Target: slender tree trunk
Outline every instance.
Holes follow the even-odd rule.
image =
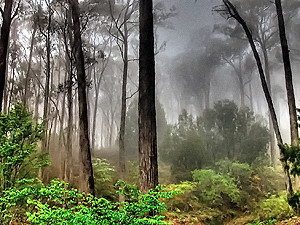
[[[49,103],[50,88],[51,70],[51,32],[50,32],[52,17],[52,13],[50,7],[49,9],[47,29],[47,33],[42,35],[44,35],[46,39],[46,76],[44,92],[44,96],[43,115],[43,119],[45,127],[45,133],[44,137],[42,141],[42,146],[41,148],[42,152],[49,152],[49,147],[48,143],[50,134],[48,127]],[[41,179],[46,182],[48,181],[48,177],[47,172],[45,168],[41,169]]]
[[[291,139],[291,143],[294,147],[298,145],[298,128],[297,119],[296,108],[294,91],[293,84],[292,72],[289,53],[289,49],[287,40],[286,36],[285,25],[282,9],[281,0],[275,0],[279,29],[279,34],[281,43],[282,51],[282,55],[284,66],[285,76],[288,104],[290,119],[290,127]]]
[[[80,159],[82,166],[82,170],[80,174],[80,181],[82,182],[81,186],[81,190],[89,193],[94,194],[95,192],[94,188],[93,167],[92,169],[91,151],[89,137],[89,128],[87,107],[86,84],[85,64],[84,60],[84,56],[82,48],[81,33],[80,27],[79,12],[78,0],[69,0],[70,7],[72,12],[73,25],[74,39],[74,48],[73,50],[77,72],[78,92],[79,116],[79,131]]]
[[[49,111],[48,109],[49,107],[49,101],[50,87],[51,69],[51,61],[50,57],[51,51],[50,32],[50,26],[48,29],[48,33],[46,39],[46,59],[47,57],[46,66],[46,72],[45,89],[44,98],[43,115],[43,119],[45,124],[45,128],[47,132],[48,125],[48,121],[47,119]],[[47,134],[46,134],[43,141],[43,151],[47,152]],[[52,20],[50,19],[49,19],[50,21]],[[48,24],[49,26],[51,25],[49,24]]]
[[[31,38],[30,50],[29,54],[28,65],[25,77],[25,85],[24,90],[25,88],[25,93],[23,98],[23,102],[26,106],[27,105],[28,97],[29,86],[30,76],[31,67],[32,63],[33,51],[35,39],[35,37],[37,30],[37,26],[34,25]]]
[[[128,35],[127,24],[127,20],[124,24],[124,43],[123,62],[123,70],[122,89],[121,110],[120,130],[119,133],[119,165],[120,179],[124,181],[126,168],[125,167],[125,141],[124,139],[125,135],[126,115],[126,107],[127,109],[126,102],[127,83],[128,73],[128,41],[127,39]],[[127,16],[125,13],[125,17]]]
[[[14,0],[5,0],[4,10],[2,12],[2,22],[0,40],[0,112],[2,111],[2,107],[4,91],[6,79],[7,65],[7,54],[9,45],[9,41],[10,29],[12,20],[11,16],[12,12],[12,7]]]
[[[255,58],[257,65],[263,90],[271,116],[274,129],[278,144],[282,146],[283,143],[281,135],[278,124],[278,122],[273,103],[268,87],[265,77],[265,76],[261,60],[257,50],[253,39],[252,34],[248,27],[246,23],[241,17],[236,9],[233,5],[229,0],[223,0],[224,3],[227,8],[228,11],[232,17],[238,21],[244,30],[247,37]],[[284,171],[285,177],[285,181],[286,189],[288,197],[292,196],[293,192],[293,190],[290,176],[289,171],[289,165],[288,165],[286,160],[281,160]],[[283,152],[281,150],[280,154],[283,159],[284,157]]]
[[[140,172],[139,183],[141,192],[145,193],[150,189],[155,188],[158,184],[158,174],[157,151],[156,115],[155,104],[155,69],[154,46],[153,21],[153,4],[152,0],[140,0],[139,8],[140,16],[139,20],[140,22],[140,38],[139,61],[139,163]]]
[[[67,182],[71,182],[72,176],[72,160],[73,156],[72,151],[73,143],[72,145],[73,127],[73,110],[72,83],[73,83],[72,79],[72,68],[71,70],[72,65],[70,65],[70,60],[67,60],[67,71],[68,75],[67,88],[67,95],[68,111],[68,115],[67,132],[66,151],[65,167],[65,175]]]
[[[264,43],[260,43],[261,45],[262,50],[264,58],[264,65],[266,80],[270,94],[272,97],[272,92],[270,74],[269,59],[267,50]],[[269,111],[269,126],[271,138],[270,139],[270,156],[272,165],[275,165],[276,161],[276,151],[275,144],[276,140],[275,139],[274,130],[271,116]]]

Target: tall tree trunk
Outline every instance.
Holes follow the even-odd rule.
[[[139,183],[141,192],[145,193],[150,189],[155,188],[158,184],[158,174],[157,151],[156,115],[155,104],[155,69],[154,46],[153,21],[153,4],[152,0],[140,0],[139,8],[140,34],[139,63],[139,164],[140,172]]]
[[[119,141],[119,165],[120,179],[124,181],[126,168],[125,167],[125,141],[124,139],[125,135],[126,115],[126,107],[127,109],[126,102],[127,85],[128,71],[128,36],[127,21],[125,21],[124,24],[124,44],[123,42],[124,49],[122,59],[123,57],[123,72],[122,87],[121,108],[121,118],[120,122]],[[125,14],[125,19],[123,20],[126,20],[127,14]]]
[[[85,67],[84,56],[82,48],[81,33],[80,26],[79,13],[79,9],[78,0],[69,0],[70,7],[71,9],[73,22],[74,42],[73,55],[74,53],[76,67],[77,71],[78,93],[79,115],[79,135],[80,155],[80,159],[82,166],[82,170],[80,174],[81,187],[81,191],[84,191],[93,194],[95,193],[94,187],[93,168],[92,169],[91,151],[89,137],[89,129],[87,105],[86,86],[86,80]]]
[[[14,0],[5,0],[4,10],[2,10],[2,22],[0,40],[0,113],[2,110],[2,104],[3,98],[6,79],[7,65],[7,55],[9,44],[9,40],[10,30],[12,19],[12,7]]]
[[[49,9],[47,29],[47,33],[42,35],[44,35],[46,39],[46,76],[44,92],[44,96],[43,115],[43,119],[45,127],[45,133],[44,137],[42,141],[42,151],[45,152],[49,152],[49,147],[48,142],[50,133],[48,129],[48,125],[49,105],[50,85],[51,73],[51,29],[52,13],[50,7]],[[41,178],[42,180],[47,182],[48,180],[47,173],[45,168],[44,167],[41,171]]]
[[[271,116],[269,111],[269,117],[268,115],[270,133],[271,137],[270,138],[270,156],[272,165],[275,165],[276,163],[276,149],[275,144],[276,140],[275,139],[274,130]],[[260,43],[261,45],[262,50],[264,58],[264,64],[265,74],[266,80],[270,94],[272,97],[272,92],[270,74],[270,70],[268,53],[264,43]]]
[[[66,152],[65,167],[65,177],[67,181],[67,182],[71,182],[72,176],[72,157],[73,159],[72,149],[73,125],[73,107],[72,88],[72,68],[71,70],[72,65],[70,65],[70,60],[67,60],[67,71],[69,78],[68,76],[67,87],[67,96],[68,110],[68,114],[67,133]]]
[[[25,88],[25,93],[23,98],[23,102],[26,106],[27,105],[28,97],[29,86],[30,76],[31,67],[32,63],[33,51],[35,39],[35,36],[37,31],[37,27],[38,26],[34,25],[31,38],[30,50],[29,54],[28,65],[27,70],[25,76],[25,85],[24,90]]]
[[[287,40],[286,36],[285,25],[282,9],[281,0],[275,0],[279,29],[279,34],[281,43],[282,51],[282,55],[284,66],[285,76],[288,104],[290,119],[290,125],[291,143],[294,147],[298,145],[298,128],[297,119],[296,108],[294,92],[293,83],[292,72],[289,53],[289,49]]]
[[[273,103],[268,87],[265,77],[264,71],[260,57],[256,48],[256,46],[253,39],[252,34],[247,25],[234,6],[229,0],[223,0],[224,3],[227,9],[229,14],[235,19],[237,20],[244,30],[247,37],[255,58],[257,65],[263,90],[271,116],[274,129],[278,144],[282,146],[283,143],[281,135],[278,124],[278,122]],[[289,165],[288,165],[286,160],[282,160],[282,164],[284,171],[285,177],[285,181],[286,189],[288,197],[292,196],[293,192],[293,190],[290,176],[289,171]],[[281,150],[280,154],[283,159],[284,157],[283,152]]]

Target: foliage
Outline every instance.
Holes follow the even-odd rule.
[[[207,205],[214,206],[220,206],[227,203],[239,203],[240,199],[240,192],[233,180],[233,179],[227,176],[218,174],[212,170],[196,170],[192,172],[193,176],[193,179],[197,184],[196,188],[199,192],[199,198],[201,202],[205,202]],[[230,202],[226,202],[227,199]]]
[[[257,220],[262,221],[268,221],[274,219],[279,220],[291,217],[294,213],[293,209],[288,204],[286,195],[283,191],[279,196],[272,195],[267,199],[261,202],[256,210],[257,218]]]
[[[190,180],[192,179],[190,171],[202,168],[209,163],[210,156],[206,151],[205,146],[204,134],[203,136],[202,128],[198,126],[197,122],[192,115],[188,114],[184,109],[178,118],[178,123],[171,127],[170,128],[169,135],[165,137],[162,147],[159,153],[162,160],[172,165],[172,173],[175,178],[176,182],[187,179]]]
[[[98,198],[78,192],[76,189],[72,189],[68,190],[68,184],[56,180],[52,180],[49,186],[40,189],[37,196],[42,197],[43,198],[29,198],[28,203],[35,206],[35,211],[27,213],[28,219],[33,224],[39,224],[43,225],[50,224],[92,224],[90,225],[102,224],[168,224],[162,220],[165,217],[160,215],[166,208],[164,203],[159,200],[162,198],[171,198],[179,192],[169,192],[163,191],[163,187],[159,186],[154,190],[149,190],[148,194],[142,195],[136,186],[132,186],[121,181],[117,183],[120,187],[117,193],[123,195],[127,201],[122,203],[113,203],[103,198]]]
[[[34,208],[27,205],[27,200],[30,198],[37,198],[39,191],[44,185],[38,180],[32,179],[23,179],[16,182],[16,187],[12,187],[6,190],[2,191],[0,198],[0,224],[12,224],[10,223],[13,219],[20,218],[24,218],[25,212],[33,209]]]
[[[208,143],[212,143],[210,147],[213,152],[215,161],[226,157],[232,160],[251,163],[258,156],[266,152],[266,148],[269,141],[269,135],[268,130],[261,122],[257,121],[253,113],[249,108],[238,108],[236,104],[232,101],[226,100],[215,102],[214,108],[205,110],[202,117],[198,118],[204,129],[206,137]]]
[[[95,187],[96,195],[107,199],[111,199],[112,200],[116,198],[114,185],[116,172],[115,168],[105,159],[98,158],[94,158],[92,161],[93,165],[94,178],[95,182]]]
[[[191,180],[190,171],[207,167],[220,160],[227,158],[230,160],[247,163],[252,163],[258,156],[266,154],[266,149],[269,139],[269,135],[268,130],[261,122],[257,121],[252,112],[247,108],[238,108],[234,102],[227,100],[216,102],[213,109],[206,109],[201,117],[195,118],[185,110],[179,115],[177,124],[170,127],[169,135],[165,137],[162,147],[159,153],[162,160],[171,164],[173,168],[172,172],[175,178],[175,182],[182,180]]]
[[[17,184],[18,179],[36,177],[38,169],[48,164],[48,160],[45,160],[45,155],[36,154],[36,145],[37,141],[41,140],[44,130],[43,124],[38,124],[33,121],[32,117],[32,113],[27,110],[22,104],[17,104],[6,114],[1,114],[0,117],[0,185],[1,190],[5,190]]]

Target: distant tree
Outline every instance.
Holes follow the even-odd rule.
[[[139,59],[139,153],[140,171],[139,184],[141,192],[145,193],[150,189],[154,189],[158,184],[158,173],[157,150],[156,118],[155,103],[155,70],[154,47],[153,15],[153,4],[152,0],[139,0],[139,20],[140,36]]]
[[[200,124],[202,124],[207,143],[209,146],[208,150],[213,151],[212,153],[214,162],[225,157],[231,160],[236,160],[249,163],[253,162],[255,158],[266,153],[266,148],[269,141],[269,133],[267,128],[263,126],[261,121],[257,121],[250,109],[246,107],[238,108],[234,102],[226,100],[215,102],[214,108],[206,110],[199,119]]]
[[[119,171],[120,179],[124,180],[125,174],[125,138],[124,140],[125,132],[126,121],[127,99],[127,87],[129,59],[128,55],[129,53],[129,39],[135,24],[130,21],[137,10],[137,0],[128,0],[123,3],[121,10],[117,14],[114,6],[110,1],[110,12],[112,20],[113,26],[112,24],[113,31],[110,31],[111,35],[115,38],[120,51],[121,56],[123,65],[122,72],[122,85],[121,108],[121,113],[119,135],[119,141],[118,139],[119,147]]]
[[[251,163],[259,156],[266,154],[267,146],[269,142],[269,134],[268,130],[253,114],[248,108],[238,108],[234,102],[226,100],[216,102],[213,108],[204,110],[202,116],[195,118],[185,110],[179,115],[177,123],[170,127],[170,132],[166,134],[161,148],[159,152],[161,159],[165,162],[170,163],[173,175],[176,181],[190,178],[189,172],[195,169],[200,169],[210,165],[222,159],[226,158],[230,160],[235,161]]]
[[[89,138],[88,117],[87,107],[86,86],[87,88],[86,81],[85,66],[83,50],[82,49],[81,33],[80,22],[80,16],[79,9],[78,0],[69,0],[69,3],[72,14],[74,42],[73,43],[73,53],[75,60],[76,68],[77,72],[78,92],[79,114],[79,136],[80,154],[80,158],[82,169],[80,176],[80,183],[81,190],[92,194],[95,194],[94,185],[93,170],[92,166],[91,155],[91,151]]]
[[[165,135],[161,147],[159,151],[159,155],[161,160],[170,164],[171,168],[172,175],[174,178],[174,182],[178,182],[187,179],[191,179],[191,175],[190,171],[203,168],[207,166],[213,162],[212,160],[211,153],[207,151],[206,145],[205,134],[203,128],[198,124],[196,119],[185,110],[178,116],[178,122],[174,125],[169,127],[169,131]]]

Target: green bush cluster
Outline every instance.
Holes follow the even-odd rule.
[[[192,173],[193,180],[182,182],[179,184],[172,184],[168,186],[169,190],[173,190],[182,191],[182,194],[179,195],[167,202],[168,210],[183,214],[185,213],[194,214],[201,220],[209,223],[214,220],[218,224],[222,224],[222,221],[230,219],[243,213],[252,214],[255,218],[259,219],[257,212],[263,212],[262,207],[268,208],[268,205],[259,203],[270,196],[278,194],[280,190],[284,190],[284,184],[282,180],[281,170],[269,166],[264,158],[259,158],[251,164],[235,162],[225,159],[218,162],[209,169],[195,170]],[[273,212],[278,215],[282,213],[282,217],[291,215],[285,211],[280,212],[279,209]],[[273,217],[266,217],[267,220]]]
[[[114,203],[104,198],[98,198],[88,194],[81,193],[75,189],[69,189],[67,183],[56,180],[52,180],[48,186],[44,186],[41,182],[23,181],[24,186],[17,188],[13,187],[5,191],[0,199],[0,207],[6,208],[0,212],[3,216],[2,224],[9,224],[15,217],[15,209],[21,207],[23,214],[26,211],[27,220],[32,224],[45,225],[49,224],[64,225],[72,224],[83,225],[113,225],[122,224],[126,225],[153,224],[169,224],[163,220],[164,216],[161,215],[166,209],[165,203],[160,199],[168,199],[179,193],[175,191],[164,191],[164,187],[160,186],[153,190],[149,190],[147,194],[142,195],[135,185],[132,186],[124,182],[120,181],[116,184],[120,187],[117,193],[124,196],[127,201],[120,203]],[[25,217],[25,215],[18,214],[19,217]]]

